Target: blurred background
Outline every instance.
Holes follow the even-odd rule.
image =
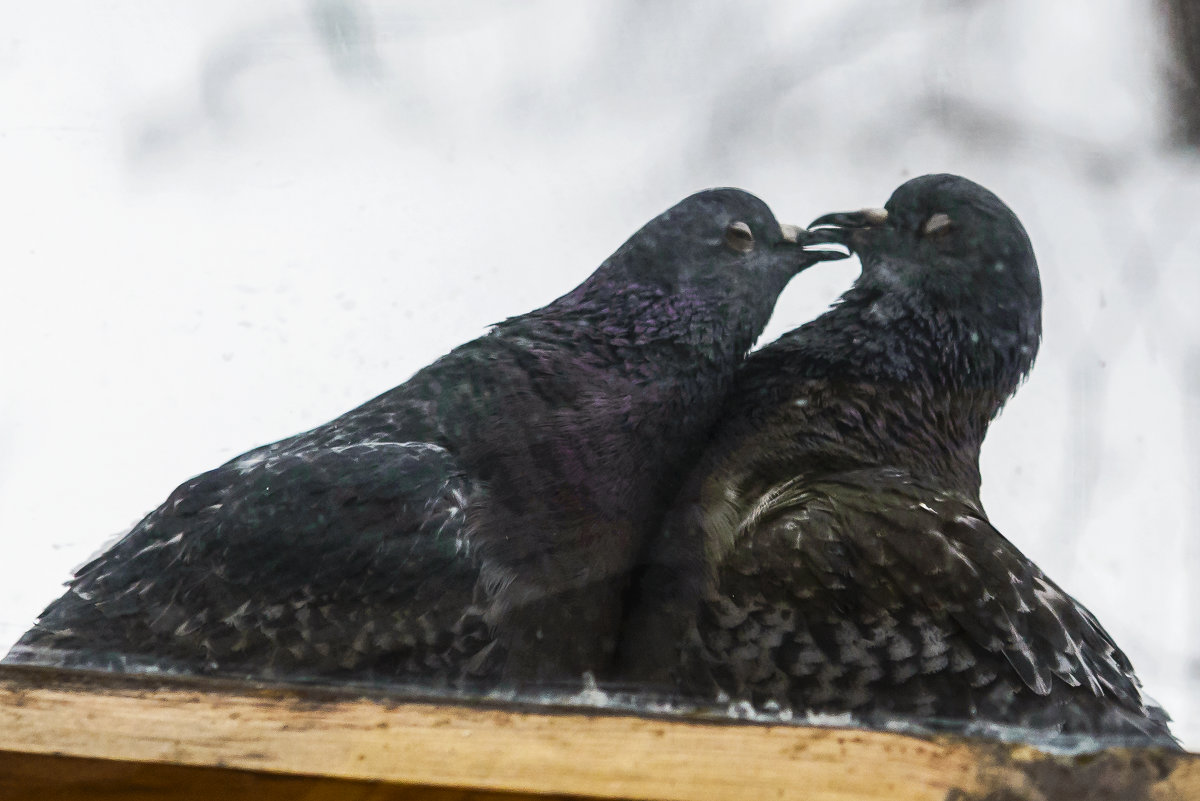
[[[734,184],[762,196],[784,221],[802,224],[827,211],[882,204],[898,183],[925,172],[959,172],[993,189],[1022,216],[1040,258],[1045,292],[1045,342],[1032,376],[992,429],[984,454],[984,500],[996,526],[1100,617],[1191,748],[1200,748],[1200,533],[1200,155],[1200,11],[1187,0],[829,0],[825,2],[411,2],[400,4],[338,0],[178,3],[53,0],[12,10],[0,41],[0,654],[30,624],[76,566],[159,504],[178,483],[247,449],[318,424],[405,380],[413,371],[505,317],[542,305],[577,284],[643,222],[692,192]],[[806,272],[784,293],[764,342],[818,314],[855,277],[856,263],[842,261]]]

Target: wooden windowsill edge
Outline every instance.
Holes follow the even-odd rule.
[[[938,736],[928,738],[862,730],[785,725],[721,724],[583,711],[542,712],[411,701],[350,691],[171,677],[111,675],[22,666],[0,666],[0,751],[138,763],[256,771],[293,776],[525,794],[688,801],[763,799],[937,801],[997,798],[1048,801],[1101,798],[1156,801],[1200,799],[1200,756],[1153,749],[1116,749],[1079,756],[1048,755],[1034,748]]]

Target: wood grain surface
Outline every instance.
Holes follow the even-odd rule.
[[[1151,749],[1119,749],[1073,757],[1049,755],[1025,746],[854,730],[787,725],[721,724],[553,709],[542,711],[414,702],[344,689],[257,685],[215,680],[119,676],[23,667],[0,667],[0,768],[0,798],[9,799],[23,786],[32,798],[196,798],[205,797],[240,798],[234,788],[262,784],[246,798],[431,799],[503,798],[502,794],[680,801],[791,799],[814,801],[1068,801],[1075,799],[1126,801],[1200,800],[1200,757]],[[121,792],[120,783],[136,780],[157,790]],[[208,769],[184,771],[191,778],[164,779],[168,768]],[[83,775],[92,791],[80,791]],[[94,790],[111,786],[110,796]]]

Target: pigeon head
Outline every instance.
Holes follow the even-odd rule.
[[[662,355],[646,348],[657,342],[685,361],[741,361],[769,320],[779,296],[793,276],[820,260],[845,258],[846,253],[806,249],[811,241],[819,249],[827,242],[794,225],[781,225],[763,201],[740,189],[722,188],[699,192],[664,211],[626,240],[586,281],[535,314],[541,320],[561,320],[565,314],[591,328],[616,348],[633,349],[624,356],[631,360],[661,359]]]
[[[1028,236],[1014,212],[993,193],[972,181],[955,175],[939,174],[918,177],[899,186],[883,208],[824,215],[813,222],[814,233],[845,246],[859,257],[863,271],[848,299],[870,304],[871,315],[881,318],[904,318],[925,324],[919,328],[934,333],[942,348],[939,368],[947,368],[957,383],[977,386],[984,381],[1007,396],[1031,368],[1041,336],[1041,289],[1037,263]]]
[[[734,297],[773,291],[777,294],[793,276],[818,261],[845,257],[843,253],[805,249],[805,245],[819,240],[797,226],[780,224],[766,204],[752,194],[728,187],[697,192],[654,218],[627,240],[579,290],[589,295],[599,291],[623,292],[630,288],[657,287],[661,292],[704,296],[707,301],[714,293]]]

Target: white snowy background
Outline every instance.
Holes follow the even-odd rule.
[[[881,204],[905,178],[936,170],[962,173],[996,190],[1024,219],[1041,262],[1045,292],[1045,342],[1032,377],[993,428],[984,452],[984,498],[995,524],[1108,626],[1188,744],[1200,748],[1200,607],[1193,577],[1200,568],[1200,260],[1200,160],[1171,144],[1164,76],[1167,48],[1154,0],[893,0],[869,2],[415,2],[392,4],[340,0],[180,3],[59,0],[10,8],[0,39],[0,653],[22,633],[78,564],[160,502],[179,482],[244,450],[318,424],[390,387],[493,322],[544,304],[576,284],[645,220],[699,188],[734,184],[764,197],[782,220],[802,224],[823,212]],[[849,261],[808,271],[784,294],[764,342],[815,315],[853,279]]]

